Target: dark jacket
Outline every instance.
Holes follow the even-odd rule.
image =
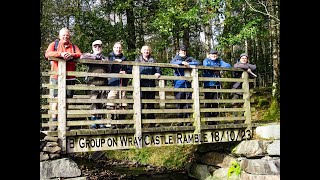
[[[119,70],[126,71],[127,74],[131,74],[133,69],[126,65],[116,64],[112,64],[110,68],[111,68],[111,72],[109,73],[118,73],[121,71]],[[116,59],[121,59],[122,61],[126,61],[127,59],[122,53],[118,55],[115,55],[112,51],[109,55],[109,61],[114,61]],[[108,85],[111,86],[120,86],[120,79],[122,78],[110,78],[109,81]],[[127,78],[123,78],[122,81],[122,86],[127,86],[128,79]]]
[[[110,65],[96,64],[87,64],[88,69],[87,72],[96,73],[109,73],[110,71]],[[88,84],[93,85],[104,86],[108,84],[108,80],[107,78],[97,77],[88,76],[85,78],[85,82]],[[104,60],[108,60],[108,57],[105,56],[101,54],[97,54],[83,53],[80,58],[83,59]]]
[[[186,61],[190,64],[188,65],[200,65],[200,62],[192,57],[191,56],[181,57],[178,53],[171,61],[171,62],[169,63],[174,64],[182,65],[182,61]],[[174,80],[174,87],[177,88],[189,88],[191,87],[191,83],[190,81],[182,80]],[[185,68],[176,68],[174,71],[174,75],[177,76],[185,76]]]
[[[252,71],[256,70],[256,65],[250,64],[248,63],[244,64],[239,61],[238,62],[234,64],[234,68],[240,68],[244,70],[245,71],[246,71],[250,68]],[[232,88],[237,89],[241,89],[242,87],[242,83],[240,82],[235,82],[232,87]],[[234,74],[234,78],[241,78],[242,72],[238,71],[235,71]],[[253,74],[252,76],[249,72],[249,78],[253,78]],[[241,92],[240,94],[242,94]]]
[[[231,68],[231,65],[228,63],[219,58],[215,60],[213,60],[209,58],[205,58],[203,62],[203,66],[217,67],[230,68]],[[209,77],[220,78],[221,76],[220,71],[215,70],[211,70],[205,69],[203,72],[203,77]],[[217,81],[205,81],[204,83],[204,87],[209,87],[221,85],[221,83]]]
[[[139,68],[140,70],[140,74],[149,75],[155,75],[153,74],[157,73],[161,74],[161,71],[160,67],[152,66],[140,66]],[[156,87],[155,80],[156,79],[141,79],[140,82],[140,86],[143,87]],[[152,57],[150,55],[147,61],[144,60],[142,55],[138,55],[140,56],[135,59],[135,62],[141,62],[156,63],[156,60]]]

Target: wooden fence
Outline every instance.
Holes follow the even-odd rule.
[[[203,131],[222,128],[237,128],[242,127],[248,130],[252,129],[249,82],[253,82],[253,80],[248,78],[248,73],[240,69],[230,68],[223,68],[199,66],[190,66],[192,72],[190,77],[169,75],[162,75],[158,79],[153,75],[141,75],[139,71],[139,66],[158,66],[164,70],[172,71],[176,68],[185,68],[187,67],[164,63],[146,63],[129,61],[117,62],[109,62],[85,59],[79,59],[73,60],[80,64],[99,64],[103,65],[112,64],[124,64],[132,67],[132,74],[106,73],[92,73],[76,71],[66,71],[66,62],[57,58],[48,58],[51,60],[58,60],[59,72],[50,71],[46,72],[42,72],[42,76],[47,77],[53,74],[58,74],[58,85],[53,85],[48,82],[42,84],[42,88],[53,89],[58,89],[58,98],[53,98],[49,94],[42,94],[42,98],[47,100],[42,106],[41,125],[41,131],[58,136],[62,152],[67,152],[67,147],[66,142],[68,136],[73,136],[101,134],[110,134],[133,133],[133,137],[141,137],[142,133],[155,132],[161,133],[168,131],[191,131],[195,134],[199,134]],[[83,79],[88,76],[108,78],[116,77],[129,79],[128,86],[94,86],[85,84]],[[118,90],[125,91],[127,95],[127,99],[90,99],[88,93],[91,90],[99,90],[103,91]],[[90,110],[90,103],[106,103],[111,102],[118,104],[123,103],[129,104],[126,108]],[[202,70],[217,70],[223,73],[223,77],[219,78],[202,77]],[[191,81],[192,88],[173,88],[173,81],[178,79]],[[203,81],[219,81],[223,84],[221,89],[211,89],[203,87]],[[140,87],[140,79],[156,79],[157,87]],[[192,99],[174,99],[174,92],[188,92],[192,93]],[[141,91],[156,91],[156,99],[141,99]],[[220,99],[204,99],[204,92],[213,92],[221,94]],[[66,85],[66,75],[76,76],[79,81],[74,85]],[[104,124],[108,127],[115,127],[115,129],[111,128],[93,130],[88,127],[93,124]],[[110,119],[112,114],[126,114],[126,119],[114,120]],[[191,108],[185,109],[176,109],[176,103],[189,103]],[[92,121],[90,118],[92,114],[105,114],[103,119]],[[242,78],[232,78],[232,71],[243,71]],[[155,109],[145,109],[141,106],[145,103],[155,103]],[[243,99],[232,99],[232,93],[243,92]],[[233,82],[242,82],[242,89],[231,89]],[[75,91],[74,98],[66,98],[66,89]],[[206,108],[204,103],[217,103],[219,108]],[[177,118],[177,113],[190,113],[191,116],[187,118]],[[217,112],[217,117],[204,117],[205,112]],[[150,113],[155,114],[156,118],[152,119],[141,118],[142,116]],[[58,103],[58,110],[50,110],[50,103]],[[51,114],[58,114],[58,121],[50,121]],[[57,131],[49,131],[50,126],[58,126]],[[176,126],[182,122],[191,125],[185,126]],[[139,149],[143,146],[139,143],[134,146]],[[208,122],[218,122],[214,125],[209,125]],[[157,127],[147,127],[152,124],[157,124]],[[231,106],[236,103],[241,105],[237,107]],[[241,121],[241,123],[234,124],[235,121]],[[69,152],[72,152],[69,147]]]

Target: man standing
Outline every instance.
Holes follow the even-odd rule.
[[[231,65],[222,60],[218,55],[218,51],[212,49],[209,53],[208,57],[204,59],[203,64],[203,66],[217,67],[230,68],[231,68]],[[203,77],[207,77],[220,78],[221,74],[219,70],[211,70],[205,69],[203,72]],[[204,88],[217,89],[221,89],[221,83],[218,81],[205,81],[204,84]],[[216,92],[212,91],[204,93],[204,98],[207,99],[218,99],[220,98],[220,94]],[[208,108],[218,108],[218,104],[216,103],[205,103],[205,107]],[[214,112],[206,112],[204,117],[216,117],[218,113]],[[215,124],[213,123],[207,123],[210,124]]]
[[[66,70],[69,71],[75,71],[76,69],[76,63],[71,60],[76,59],[77,59],[81,57],[81,52],[79,48],[75,45],[71,43],[70,38],[70,31],[66,28],[62,28],[59,32],[59,41],[55,41],[49,44],[49,45],[45,53],[45,58],[52,57],[60,58],[63,60],[67,61],[66,64]],[[66,85],[74,85],[76,80],[75,76],[67,76],[66,79]],[[53,86],[58,84],[58,76],[56,75],[51,75],[50,78],[50,82]],[[58,70],[58,61],[52,61],[50,62],[51,66],[51,70],[57,72]],[[67,90],[66,95],[67,93],[67,98],[72,98],[73,96],[74,91],[72,90]],[[51,110],[57,110],[57,103],[52,103]],[[58,90],[56,88],[53,92],[53,98],[56,98],[58,94]],[[57,121],[57,114],[52,114],[52,121]],[[53,131],[57,128],[52,128]]]
[[[108,57],[103,55],[102,53],[103,45],[101,40],[95,40],[92,44],[92,49],[93,53],[86,53],[82,54],[80,58],[83,59],[90,59],[97,60],[108,61]],[[95,73],[106,73],[110,72],[110,65],[96,64],[87,64],[88,68],[88,72]],[[107,78],[97,77],[90,77],[90,76],[86,78],[87,84],[97,86],[107,86],[108,82]],[[106,91],[102,90],[93,90],[91,91],[90,92],[90,99],[105,99],[106,97]],[[98,109],[102,109],[104,104],[100,103],[93,103],[90,109],[93,110]],[[102,115],[94,114],[91,116],[91,120],[98,120],[102,118]],[[98,124],[94,124],[90,127],[94,129],[99,128],[105,128],[107,127],[103,124],[97,125]]]
[[[187,48],[184,44],[179,47],[179,51],[177,55],[172,59],[170,63],[173,64],[182,65],[187,67],[190,65],[200,65],[200,62],[187,54]],[[191,82],[186,80],[174,80],[174,88],[191,88]],[[183,68],[175,68],[174,73],[175,76],[190,76],[191,69]],[[175,99],[191,99],[192,97],[192,93],[190,92],[174,92]],[[177,103],[176,107],[179,109],[186,109],[191,108],[190,104],[186,103]],[[191,113],[179,113],[177,118],[187,118],[190,114]],[[183,123],[178,123],[179,126],[183,125]]]

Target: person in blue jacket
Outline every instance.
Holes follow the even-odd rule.
[[[218,51],[211,49],[209,53],[208,57],[203,60],[203,66],[217,67],[230,68],[232,68],[230,64],[222,60],[218,55]],[[207,77],[220,78],[222,73],[218,70],[211,70],[205,69],[203,72],[203,77]],[[204,81],[204,88],[217,89],[221,89],[221,83],[218,81]],[[216,92],[212,91],[210,92],[205,92],[204,94],[204,98],[207,99],[218,99],[220,98],[220,94]],[[205,103],[205,107],[208,108],[218,108],[218,104],[216,103]],[[217,116],[217,112],[206,112],[204,117],[215,117]],[[214,124],[213,122],[209,122],[208,124]]]
[[[141,47],[141,53],[135,60],[135,62],[137,62],[156,63],[156,59],[151,55],[151,49],[149,46],[145,45]],[[161,71],[160,67],[154,66],[140,66],[139,68],[141,76],[142,75],[154,75],[158,79],[161,75]],[[140,79],[140,87],[156,87],[156,83],[155,79]],[[141,94],[141,99],[155,99],[156,92],[154,91],[142,91]],[[143,108],[146,104],[146,109],[154,109],[154,103],[148,103],[144,104],[143,102],[142,107]],[[145,117],[143,114],[143,118],[151,119],[155,119],[155,116],[152,112],[151,114],[147,114]]]
[[[187,48],[184,44],[179,47],[179,51],[177,55],[172,59],[170,63],[173,64],[186,66],[193,65],[200,65],[199,61],[195,59],[187,53]],[[191,82],[186,80],[174,80],[174,88],[191,88]],[[176,68],[174,71],[174,75],[177,76],[190,76],[191,69],[183,68]],[[175,99],[191,99],[192,97],[192,93],[190,92],[174,92]],[[186,103],[177,103],[177,105],[176,105],[178,109],[187,109],[191,107],[190,104]],[[186,118],[191,114],[189,113],[179,113],[178,116],[180,118]],[[182,123],[178,123],[178,125],[182,125]]]

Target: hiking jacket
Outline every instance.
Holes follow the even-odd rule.
[[[181,57],[178,53],[171,61],[171,62],[169,63],[174,64],[182,65],[182,61],[186,61],[190,64],[188,65],[200,65],[200,62],[192,57],[191,56]],[[174,88],[190,88],[191,86],[191,82],[186,80],[174,80]],[[174,71],[174,75],[177,76],[185,76],[185,68],[176,68]]]
[[[246,71],[250,68],[252,71],[256,70],[256,65],[251,64],[247,63],[244,64],[239,61],[238,62],[234,64],[234,68],[240,68]],[[235,82],[232,87],[232,88],[237,89],[243,88],[242,87],[242,82]],[[234,77],[237,78],[241,78],[242,72],[238,71],[235,71],[234,73]],[[253,78],[253,74],[252,76],[249,72],[249,78]]]
[[[132,68],[126,65],[116,64],[112,64],[110,68],[111,70],[110,74],[111,73],[118,73],[121,71],[119,70],[126,71],[127,74],[131,74],[132,72]],[[111,86],[120,86],[121,79],[122,79],[122,86],[126,86],[128,81],[128,79],[127,78],[110,78],[108,82],[108,85]],[[127,59],[122,53],[118,55],[115,55],[114,52],[111,52],[108,57],[109,59],[109,61],[114,61],[116,59],[121,59],[122,61],[126,61]]]
[[[87,64],[88,69],[87,72],[96,73],[106,73],[110,72],[110,65],[104,64]],[[108,81],[108,79],[107,78],[97,77],[87,76],[85,79],[86,83],[92,85],[103,86],[107,85]],[[80,58],[83,59],[104,60],[108,60],[108,57],[107,57],[102,54],[97,54],[83,53]]]
[[[162,74],[161,73],[160,67],[152,66],[139,66],[140,74],[149,75],[154,75],[156,73]],[[143,87],[156,87],[155,80],[156,79],[141,79],[140,82],[140,86]],[[149,56],[148,59],[148,60],[143,59],[143,57],[141,53],[135,60],[135,62],[141,62],[156,63],[156,61],[153,57]]]
[[[74,44],[75,49],[75,53],[74,51],[72,43],[69,43],[68,46],[65,47],[65,46],[60,40],[57,48],[56,52],[54,47],[55,43],[56,42],[51,42],[48,47],[45,53],[45,57],[47,58],[51,56],[51,57],[62,58],[60,54],[63,52],[70,52],[74,60],[80,58],[81,54],[81,52],[79,48],[75,45]],[[76,69],[76,64],[72,59],[70,60],[68,60],[66,64],[66,70],[69,71],[75,71]],[[58,71],[58,61],[51,61],[51,70],[54,71]],[[69,80],[71,79],[75,79],[75,76],[68,76],[65,78]],[[58,79],[58,75],[51,75],[51,78]]]
[[[218,58],[215,60],[213,60],[209,58],[205,58],[203,62],[203,66],[217,67],[230,68],[231,68],[231,65],[222,60],[223,59]],[[205,69],[203,72],[203,77],[209,77],[220,78],[221,76],[220,71],[218,70],[211,70]],[[209,87],[218,86],[222,84],[218,81],[204,81],[204,87]]]

